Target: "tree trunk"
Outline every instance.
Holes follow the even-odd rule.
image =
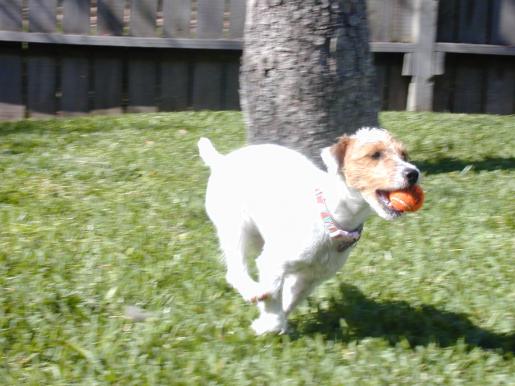
[[[363,126],[377,126],[379,106],[373,64],[369,50],[365,0],[248,0],[244,49],[241,74],[241,102],[247,127],[249,143],[277,143],[300,151],[320,165],[320,149],[334,143],[337,137],[345,133],[350,133]]]

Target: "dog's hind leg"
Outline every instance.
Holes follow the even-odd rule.
[[[225,233],[219,232],[218,234],[221,248],[223,252],[227,270],[226,277],[227,282],[237,290],[246,301],[253,302],[260,300],[258,295],[260,286],[250,275],[248,261],[248,257],[251,250],[256,248],[260,249],[262,246],[262,241],[259,235],[251,229],[246,224],[238,224],[238,226],[228,228]]]
[[[225,234],[219,234],[220,245],[224,253],[227,268],[226,281],[237,290],[246,301],[253,302],[257,302],[260,313],[260,317],[253,322],[252,327],[257,335],[269,332],[284,332],[286,329],[286,318],[282,309],[282,301],[280,287],[280,283],[272,284],[267,281],[273,278],[264,273],[265,269],[259,264],[262,254],[258,259],[258,267],[260,278],[260,282],[256,282],[251,276],[249,272],[248,259],[248,253],[255,248],[262,249],[262,240],[260,236],[247,227],[241,227],[239,232],[234,232],[236,228],[232,227],[233,232]],[[261,280],[267,278],[265,285]]]

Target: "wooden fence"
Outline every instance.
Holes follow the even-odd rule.
[[[190,109],[239,109],[238,78],[246,0],[1,0],[0,5],[0,119],[86,114],[118,114],[124,112],[168,111]],[[439,6],[437,0],[368,0],[371,46],[375,60],[383,109],[394,110],[425,110],[498,113],[509,114],[514,112],[515,69],[515,5],[513,0],[441,0]]]

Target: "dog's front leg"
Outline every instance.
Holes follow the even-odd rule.
[[[293,273],[286,276],[282,289],[282,304],[285,315],[288,316],[298,304],[310,294],[317,284],[315,280],[306,278],[304,275],[298,273],[296,274]]]
[[[284,333],[287,329],[286,315],[283,311],[281,295],[279,293],[277,296],[269,297],[265,300],[258,303],[258,307],[261,315],[252,323],[252,328],[257,335],[268,333]]]

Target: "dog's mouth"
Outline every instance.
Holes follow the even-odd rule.
[[[388,197],[390,192],[385,190],[377,190],[376,193],[376,197],[378,202],[382,208],[389,217],[394,218],[400,217],[403,213],[403,212],[395,209],[392,204]]]

